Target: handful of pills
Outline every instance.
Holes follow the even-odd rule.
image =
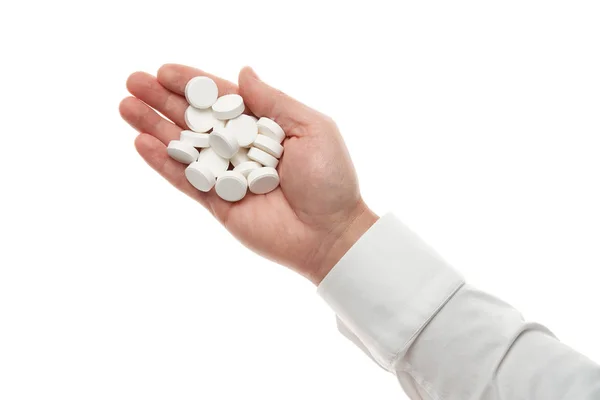
[[[273,120],[263,117],[259,119],[243,114],[245,107],[243,98],[236,94],[230,94],[219,97],[216,83],[211,78],[199,76],[191,79],[185,87],[185,97],[190,105],[185,112],[185,120],[189,130],[182,131],[179,140],[172,140],[167,147],[168,155],[177,161],[188,165],[185,171],[186,178],[198,190],[208,192],[214,187],[218,196],[229,202],[235,202],[244,198],[248,190],[255,194],[266,194],[279,186],[279,178],[276,168],[284,149],[282,145],[285,135],[283,129]]]

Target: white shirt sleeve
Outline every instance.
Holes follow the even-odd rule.
[[[319,285],[318,292],[336,313],[340,331],[383,368],[395,374],[410,399],[437,400],[464,400],[469,399],[502,400],[600,400],[600,366],[560,342],[542,325],[525,322],[518,311],[500,300],[464,283],[464,278],[394,216],[388,214],[375,223],[344,256]]]

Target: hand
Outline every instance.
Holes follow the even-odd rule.
[[[135,140],[136,149],[146,162],[174,186],[202,204],[238,239],[249,248],[267,258],[291,268],[318,285],[340,258],[378,218],[362,201],[354,168],[342,138],[335,123],[328,117],[308,107],[266,84],[248,66],[239,73],[239,86],[196,69],[180,65],[167,64],[160,68],[156,77],[142,72],[133,73],[127,80],[127,88],[134,97],[125,98],[120,105],[121,117],[141,133]],[[229,203],[219,198],[214,191],[202,193],[189,184],[184,174],[185,166],[167,156],[166,147],[170,140],[178,138],[181,130],[185,129],[184,112],[188,105],[184,96],[185,85],[193,77],[199,75],[209,76],[218,84],[220,94],[239,93],[244,99],[247,110],[258,117],[266,116],[276,121],[285,130],[284,152],[279,164],[280,187],[265,195],[247,195],[241,202]],[[154,109],[166,116],[169,120],[162,118]]]

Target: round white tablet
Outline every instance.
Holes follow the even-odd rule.
[[[265,194],[270,192],[274,190],[279,184],[280,180],[277,172],[274,168],[268,167],[263,167],[252,171],[248,176],[248,183],[249,189],[252,193],[257,194]]]
[[[200,109],[208,109],[215,103],[218,97],[218,88],[215,82],[210,78],[202,76],[197,76],[188,81],[185,88],[185,96],[189,104]]]
[[[195,161],[199,156],[198,150],[196,150],[190,143],[182,142],[177,140],[173,140],[168,143],[167,152],[170,157],[181,163],[189,164]]]
[[[185,121],[191,131],[203,133],[210,131],[217,124],[216,119],[213,115],[211,109],[198,109],[190,105],[186,110],[184,115]]]
[[[280,158],[284,149],[282,145],[277,142],[270,137],[262,134],[257,135],[253,145],[255,147],[262,150],[276,158]]]
[[[215,175],[209,166],[199,162],[192,162],[185,170],[185,175],[188,181],[197,189],[203,192],[207,192],[211,190],[214,185],[215,185],[216,179]]]
[[[199,133],[188,130],[183,130],[180,135],[180,141],[188,143],[197,148],[204,148],[209,147],[209,134],[203,133]]]
[[[255,117],[243,114],[235,118],[228,121],[226,125],[235,135],[239,143],[240,147],[248,147],[252,144],[256,137],[258,133],[257,120]]]
[[[246,162],[251,160],[247,157],[247,155],[248,149],[244,148],[240,148],[230,159],[231,164],[235,167],[241,163]]]
[[[229,94],[219,97],[217,100],[212,106],[214,117],[220,120],[226,120],[235,118],[243,113],[244,109],[244,104],[243,99],[240,95],[234,94]]]
[[[257,148],[253,147],[248,150],[248,158],[261,164],[266,167],[270,167],[275,168],[278,164],[279,160],[271,155],[262,150]]]
[[[265,117],[261,117],[257,122],[258,129],[258,133],[265,135],[270,137],[279,143],[283,141],[285,137],[285,134],[282,128],[274,121]]]
[[[216,177],[222,172],[227,170],[229,166],[229,160],[220,156],[211,148],[205,148],[200,151],[200,154],[198,158],[198,162],[209,167],[215,176]]]
[[[228,159],[234,156],[239,149],[240,148],[238,142],[233,133],[226,127],[224,128],[218,128],[213,131],[210,135],[210,147],[219,155],[224,158]]]
[[[254,161],[248,161],[239,164],[232,170],[241,173],[243,176],[247,178],[250,173],[251,172],[256,169],[261,168],[262,168],[262,165]]]
[[[243,199],[246,194],[248,186],[246,179],[241,173],[233,171],[226,171],[218,176],[215,188],[217,195],[224,200],[231,202],[235,202]]]

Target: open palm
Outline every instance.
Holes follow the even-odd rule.
[[[156,77],[142,72],[133,73],[127,80],[127,88],[134,97],[125,98],[120,104],[121,116],[141,134],[135,140],[136,148],[145,161],[174,186],[202,204],[237,238],[246,246],[269,259],[290,267],[318,284],[351,243],[345,237],[357,223],[371,225],[376,218],[368,209],[361,198],[354,168],[337,127],[331,119],[267,85],[247,66],[239,74],[239,86],[194,68],[168,63],[160,68]],[[186,83],[194,76],[209,76],[218,84],[220,96],[231,93],[239,93],[245,99],[246,111],[258,117],[268,117],[276,121],[285,131],[284,152],[279,164],[280,187],[265,195],[247,195],[241,202],[229,203],[219,198],[214,191],[204,193],[197,190],[188,182],[184,174],[185,166],[169,158],[165,149],[169,141],[180,137],[180,131],[187,128],[183,115],[188,104],[183,94]],[[169,119],[161,117],[156,110]]]

